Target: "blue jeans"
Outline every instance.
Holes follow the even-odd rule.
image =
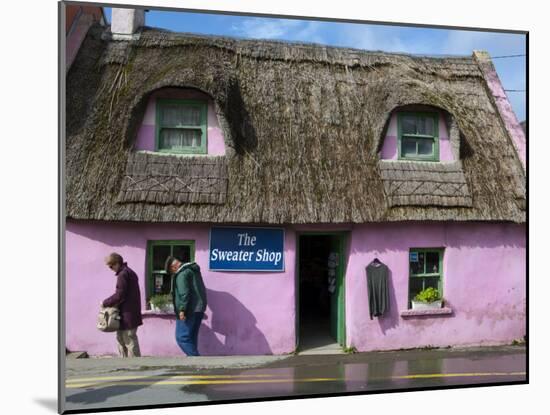
[[[177,344],[186,355],[191,356],[200,356],[198,349],[198,334],[204,313],[202,312],[187,313],[185,320],[176,319],[176,331],[175,335]]]

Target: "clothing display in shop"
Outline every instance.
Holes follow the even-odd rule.
[[[368,294],[370,319],[372,320],[373,316],[377,317],[381,316],[388,311],[390,307],[388,281],[389,268],[376,258],[366,267]]]
[[[332,251],[329,255],[328,264],[328,290],[330,294],[334,293],[336,289],[336,269],[338,265],[338,254],[333,252]]]

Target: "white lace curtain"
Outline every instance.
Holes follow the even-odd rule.
[[[174,127],[180,127],[201,126],[201,111],[199,107],[183,105],[169,105],[162,108],[161,121],[160,147],[166,149],[174,149],[186,147],[201,147],[201,129],[179,128],[173,128]],[[162,128],[163,127],[172,127],[172,128]]]
[[[201,126],[200,108],[195,106],[175,105],[172,105],[163,107],[162,114],[162,126]]]
[[[162,129],[161,134],[161,148],[168,149],[172,149],[186,147],[200,147],[201,143],[201,130],[183,129]]]

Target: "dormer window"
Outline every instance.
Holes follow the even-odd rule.
[[[398,116],[398,160],[440,161],[439,160],[438,114],[429,112],[425,113],[411,112],[401,112],[397,114]]]
[[[176,153],[199,154],[207,154],[207,103],[200,100],[158,99],[156,109],[156,137],[155,150],[161,152]]]

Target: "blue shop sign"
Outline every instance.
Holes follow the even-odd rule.
[[[258,271],[279,272],[284,271],[284,228],[260,228],[248,227],[244,228],[226,227],[212,227],[210,231],[209,269],[215,271]]]

